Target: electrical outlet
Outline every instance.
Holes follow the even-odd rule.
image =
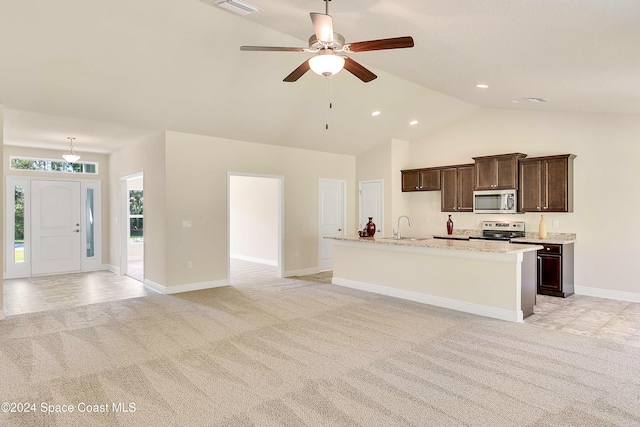
[[[300,257],[300,251],[298,250],[296,250],[294,254],[295,257],[298,258]]]
[[[190,269],[191,269],[193,265],[192,262],[193,261],[187,261],[187,268]]]
[[[430,224],[431,222],[430,218],[428,216],[426,219],[426,224]]]
[[[192,224],[193,223],[189,220],[183,220],[182,223],[182,228],[191,228]]]
[[[552,223],[552,227],[557,228],[559,225],[559,221],[557,220],[553,220]]]

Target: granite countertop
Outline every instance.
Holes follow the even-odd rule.
[[[511,242],[520,244],[524,243],[537,244],[568,244],[576,242],[576,234],[570,233],[548,233],[547,238],[543,239],[540,239],[537,232],[526,232],[524,237],[511,239]],[[453,235],[439,234],[433,236],[434,238],[445,239],[468,240],[470,236],[478,236],[482,234],[480,230],[461,229],[463,230],[454,230]]]
[[[495,241],[477,240],[462,240],[440,239],[426,238],[423,240],[398,240],[392,237],[388,238],[377,238],[373,239],[367,238],[361,238],[356,235],[350,236],[326,236],[323,238],[341,241],[359,242],[371,244],[380,244],[421,248],[432,248],[482,252],[505,253],[518,253],[539,250],[542,246],[534,244],[530,245],[516,244]]]

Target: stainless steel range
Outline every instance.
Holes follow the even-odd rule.
[[[501,241],[508,241],[513,238],[525,237],[525,222],[487,221],[482,221],[482,235],[476,236],[470,236],[470,239],[492,240]]]

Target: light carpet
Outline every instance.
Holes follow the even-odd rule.
[[[392,426],[640,426],[640,348],[530,326],[494,320],[302,279],[274,279],[170,296],[160,295],[11,317],[0,322],[0,402],[36,404],[35,413],[0,413],[1,426],[91,426],[96,425],[157,426],[237,426],[304,425]],[[42,413],[43,405],[73,405],[74,413]],[[109,412],[86,412],[86,404],[98,410],[107,408]]]

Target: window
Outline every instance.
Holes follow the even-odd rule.
[[[129,238],[131,242],[144,242],[143,229],[144,216],[143,209],[143,190],[129,190]]]
[[[94,188],[86,188],[85,198],[86,202],[85,209],[85,219],[86,223],[85,225],[86,247],[86,257],[91,258],[95,256],[95,235],[94,202]]]
[[[16,185],[14,188],[15,205],[14,203],[14,263],[20,263],[24,262],[24,227],[25,223],[24,212],[24,199],[25,193],[24,186]]]
[[[24,157],[18,157],[10,156],[10,168],[13,170],[20,170],[39,171],[50,172],[71,173],[98,174],[98,163],[94,162],[83,162],[69,163],[61,160],[47,159],[40,159]]]

